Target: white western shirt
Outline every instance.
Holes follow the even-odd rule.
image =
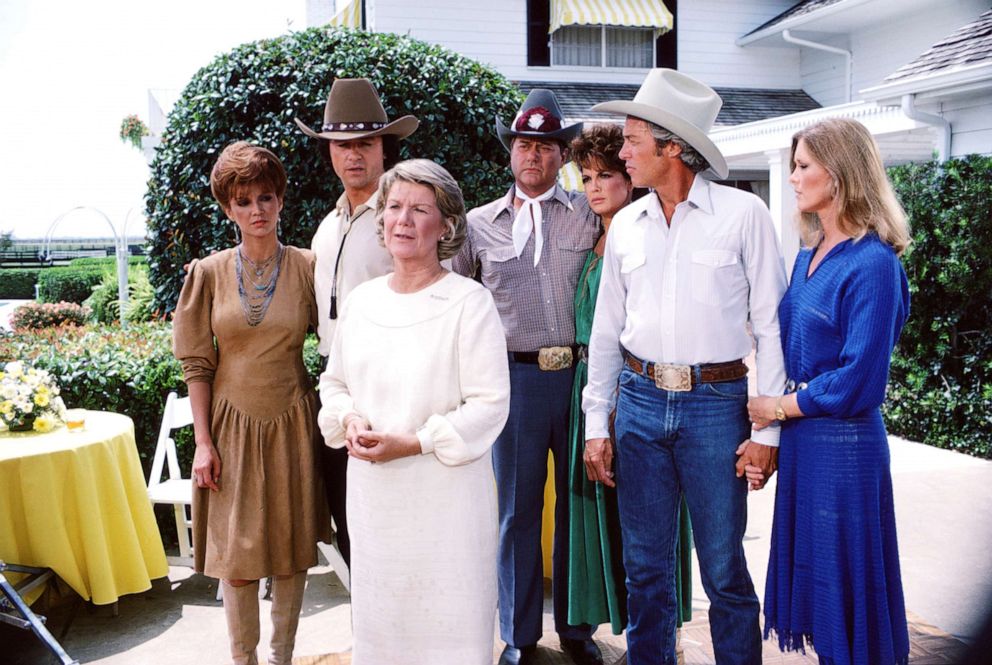
[[[346,298],[355,287],[373,278],[392,272],[392,257],[379,241],[376,228],[375,211],[377,198],[375,194],[349,214],[349,203],[346,193],[338,199],[335,209],[324,218],[312,239],[311,248],[316,258],[314,283],[318,317],[319,354],[328,357],[337,321],[329,318],[332,286],[338,254],[341,247],[341,260],[337,267],[337,312],[340,317]],[[347,231],[347,235],[342,248],[342,239]]]
[[[690,365],[727,362],[748,356],[753,346],[747,327],[749,322],[756,343],[757,389],[759,395],[782,396],[786,378],[781,347],[777,307],[787,287],[784,266],[769,211],[760,199],[752,194],[710,182],[697,175],[686,200],[677,205],[669,228],[656,193],[652,192],[618,212],[608,233],[589,351],[589,379],[583,395],[587,439],[608,437],[608,417],[614,407],[618,378],[624,362],[620,345],[638,358],[651,362]],[[780,431],[777,424],[751,434],[754,442],[777,446]]]

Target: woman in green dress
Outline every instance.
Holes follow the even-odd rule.
[[[590,207],[602,220],[603,234],[586,259],[575,298],[575,326],[579,355],[572,395],[569,482],[570,535],[568,591],[568,622],[573,625],[610,623],[614,635],[622,632],[627,622],[625,577],[615,488],[589,479],[584,462],[585,424],[581,406],[581,394],[587,380],[586,351],[593,319],[600,279],[605,239],[614,215],[632,200],[633,187],[619,154],[624,139],[619,125],[594,125],[571,143],[572,158],[581,168],[583,185]],[[677,625],[689,619],[691,610],[691,529],[686,509],[683,501],[679,533],[676,578],[679,615]]]

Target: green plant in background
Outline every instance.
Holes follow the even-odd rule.
[[[129,299],[125,317],[128,323],[139,323],[149,321],[156,317],[153,308],[154,290],[149,281],[147,265],[133,263],[128,272],[128,295]],[[118,284],[116,272],[105,271],[101,282],[94,287],[90,296],[84,301],[84,305],[90,308],[94,322],[109,324],[120,320],[120,302],[118,298]]]
[[[912,294],[911,311],[893,359],[889,395],[883,411],[890,432],[939,447],[956,449],[987,457],[992,456],[992,157],[974,155],[940,164],[933,162],[896,167],[889,170],[898,196],[911,220],[913,244],[904,259]]]
[[[98,268],[66,266],[41,270],[38,274],[38,298],[40,302],[50,303],[67,301],[81,304],[89,297],[94,286],[100,283],[103,277],[104,271]]]
[[[289,180],[280,234],[284,243],[308,247],[315,228],[341,194],[339,183],[317,149],[316,141],[305,136],[292,121],[297,116],[312,126],[321,124],[326,98],[335,77],[368,77],[377,86],[390,119],[412,113],[422,122],[419,130],[400,144],[402,157],[429,157],[444,165],[459,180],[469,207],[502,195],[510,181],[507,154],[493,131],[494,117],[511,118],[523,97],[517,87],[496,71],[442,48],[401,36],[322,27],[248,44],[220,56],[195,75],[173,108],[153,165],[146,200],[150,253],[151,281],[156,290],[156,308],[166,313],[174,308],[183,279],[182,266],[192,259],[234,244],[234,231],[209,194],[209,173],[219,152],[232,141],[246,139],[271,149],[284,161]]]
[[[124,117],[122,121],[119,133],[122,142],[131,144],[136,148],[141,150],[141,139],[146,136],[150,135],[149,129],[141,119],[135,113]]]
[[[0,269],[0,299],[35,299],[35,284],[37,283],[39,274],[43,270],[36,268],[17,268],[13,269]]]

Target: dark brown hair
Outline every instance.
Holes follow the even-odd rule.
[[[590,168],[597,167],[605,170],[618,172],[629,181],[629,174],[625,171],[625,162],[618,157],[624,141],[621,127],[609,124],[597,124],[586,130],[571,142],[571,158],[582,168]]]

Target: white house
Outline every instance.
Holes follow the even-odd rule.
[[[874,133],[889,164],[992,150],[992,4],[986,0],[685,0],[417,0],[337,0],[307,0],[311,24],[335,23],[406,35],[443,46],[490,65],[526,89],[539,86],[554,89],[570,119],[602,121],[608,118],[587,112],[597,101],[631,98],[650,66],[669,66],[701,79],[719,91],[725,103],[711,136],[728,158],[732,180],[767,198],[791,264],[799,243],[788,222],[795,204],[787,179],[791,135],[798,129],[826,116],[855,117]]]

